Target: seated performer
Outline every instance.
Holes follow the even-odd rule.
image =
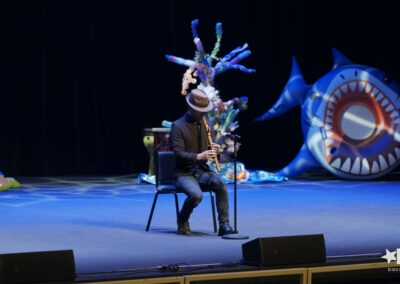
[[[211,150],[208,150],[208,143],[206,129],[202,119],[205,114],[212,109],[212,103],[201,89],[193,89],[186,97],[188,107],[188,111],[179,119],[173,122],[171,129],[171,139],[176,159],[176,188],[188,195],[179,214],[178,223],[178,234],[183,235],[190,235],[191,233],[188,220],[194,208],[202,201],[203,195],[202,189],[210,190],[216,193],[216,200],[218,213],[219,231],[220,236],[233,233],[233,229],[229,224],[229,206],[226,185],[219,175],[211,170],[207,164],[207,160],[213,160],[216,155],[220,150],[220,145],[213,143]],[[216,138],[211,128],[213,139]]]

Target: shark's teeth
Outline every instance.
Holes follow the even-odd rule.
[[[341,165],[341,160],[342,159],[338,158],[336,160],[331,163],[331,166],[337,169],[340,169]]]
[[[392,112],[390,116],[390,118],[398,117],[399,115],[398,111],[396,110]]]
[[[364,88],[366,84],[366,83],[362,81],[360,82],[359,83],[359,90],[361,93]]]
[[[396,163],[396,159],[394,157],[390,152],[388,155],[389,165],[391,166]]]
[[[352,164],[350,157],[346,158],[343,164],[341,158],[336,158],[331,164],[331,166],[344,172],[349,172],[355,175],[364,175],[375,174],[385,170],[396,163],[400,158],[400,149],[396,147],[395,149],[397,160],[392,153],[388,153],[387,159],[382,155],[378,155],[378,161],[372,161],[372,169],[370,168],[370,164],[367,159],[368,158],[363,158],[357,157]],[[327,151],[327,154],[330,155],[330,152]]]
[[[334,96],[331,96],[329,101],[332,103],[336,103],[337,101]]]
[[[367,94],[371,91],[372,87],[371,85],[367,83],[365,89],[365,91]]]
[[[356,82],[353,82],[349,83],[350,88],[352,92],[354,92],[356,88],[357,84]]]
[[[333,109],[335,108],[333,104],[331,103],[329,103],[328,106],[328,108]]]
[[[336,96],[340,99],[341,99],[342,95],[340,90],[336,90],[335,93]]]
[[[376,101],[378,101],[382,99],[384,97],[382,93],[379,93],[376,99]]]
[[[344,94],[346,94],[348,92],[348,88],[347,84],[345,84],[340,87]]]
[[[381,106],[383,107],[386,106],[389,102],[386,98],[381,102]]]
[[[362,175],[366,175],[370,174],[370,169],[368,161],[365,157],[362,161],[361,169],[361,173]]]
[[[400,143],[400,126],[397,126],[396,132],[394,134],[394,140]]]
[[[325,121],[328,123],[333,121],[332,120],[330,117],[329,117],[327,117]]]
[[[389,153],[386,157],[379,153],[378,160],[373,161],[370,163],[367,158],[356,157],[352,163],[352,157],[343,158],[337,157],[330,164],[332,167],[346,173],[350,173],[354,175],[365,175],[376,174],[384,171],[396,164],[400,159],[400,148],[396,147],[394,149],[394,153]],[[327,146],[332,144],[336,141],[330,139],[325,140]],[[333,155],[330,150],[334,148],[326,148],[326,155],[329,156]],[[342,159],[345,159],[343,163],[342,164]]]
[[[382,171],[388,168],[388,166],[387,162],[383,156],[381,155],[379,155],[380,168],[381,170]]]
[[[328,124],[326,124],[325,127],[325,129],[331,129],[332,127],[332,125]]]
[[[334,143],[334,140],[330,139],[326,139],[325,141],[325,145],[328,146],[329,146]],[[330,151],[330,149],[328,150]],[[330,152],[328,153],[330,154]]]
[[[394,108],[392,104],[391,104],[386,108],[386,112],[392,111]]]
[[[376,88],[374,88],[371,93],[371,97],[373,97],[380,91]]]
[[[340,171],[348,172],[350,171],[351,159],[349,156],[345,161],[340,169],[342,170]]]
[[[358,156],[355,160],[351,169],[351,173],[354,174],[358,175],[360,172],[360,159]]]
[[[373,161],[372,166],[371,174],[372,172],[372,174],[377,173],[380,171],[378,164],[376,161]]]
[[[327,115],[329,116],[333,116],[333,115],[332,111],[328,110],[327,111]]]
[[[397,147],[395,147],[395,150],[394,148],[396,156],[399,161],[400,159],[400,149]]]

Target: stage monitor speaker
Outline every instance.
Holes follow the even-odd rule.
[[[54,251],[34,252],[22,253],[4,254],[0,255],[0,284],[33,283],[43,283],[72,282],[76,277],[74,256],[72,250],[61,250],[59,251]]]
[[[242,244],[243,259],[245,264],[250,264],[264,266],[294,265],[297,264],[322,263],[326,261],[326,251],[324,237],[321,233],[314,235],[289,236],[279,237],[258,238],[246,243]]]

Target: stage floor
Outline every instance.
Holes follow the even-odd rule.
[[[154,186],[146,184],[137,184],[135,175],[106,177],[20,177],[21,188],[0,192],[0,254],[9,253],[73,249],[77,273],[98,272],[142,268],[171,264],[184,264],[188,265],[239,262],[242,257],[241,244],[250,240],[224,240],[213,232],[211,209],[209,194],[205,194],[202,202],[192,215],[190,223],[194,236],[180,236],[176,234],[176,219],[172,195],[160,195],[150,230],[146,233],[145,228],[155,192]],[[388,249],[393,250],[400,247],[400,179],[393,175],[385,180],[364,182],[326,179],[322,180],[298,179],[280,183],[238,184],[238,228],[240,233],[249,236],[251,240],[260,237],[315,234],[324,233],[328,258],[333,260],[335,256],[349,256],[348,260],[354,259],[353,255],[362,255],[366,258],[378,258]],[[233,185],[228,185],[230,202],[231,222],[233,226]],[[181,206],[185,195],[179,195]]]

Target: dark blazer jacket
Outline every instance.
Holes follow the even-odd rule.
[[[184,116],[173,122],[171,128],[171,139],[176,159],[176,164],[175,173],[176,177],[180,176],[193,174],[193,170],[199,167],[203,170],[208,171],[210,170],[206,160],[196,161],[197,154],[206,151],[208,148],[208,141],[205,127],[202,121],[200,121],[201,133],[200,138],[198,134],[198,127],[195,122],[190,116],[187,111]],[[215,134],[210,123],[208,124],[212,134],[212,140],[215,141]]]

